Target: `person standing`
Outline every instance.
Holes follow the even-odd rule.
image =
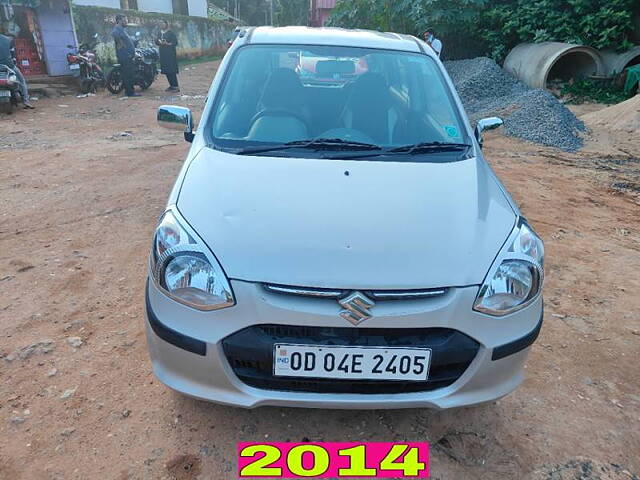
[[[161,71],[167,78],[170,87],[165,91],[172,92],[180,92],[177,76],[179,72],[179,68],[177,58],[177,48],[178,42],[177,37],[171,29],[169,23],[165,20],[161,20],[160,25],[161,31],[156,40],[156,44],[159,48]]]
[[[424,39],[427,44],[432,48],[439,58],[441,55],[443,45],[441,41],[436,37],[435,30],[430,28],[424,34]]]
[[[17,68],[14,62],[12,52],[12,44],[13,40],[11,38],[0,33],[0,65],[5,65],[15,72],[15,74],[20,85],[20,92],[22,101],[25,109],[34,109],[35,107],[29,102],[29,94],[26,80],[19,68]]]
[[[116,24],[112,32],[115,44],[117,59],[121,66],[121,74],[126,97],[137,97],[141,95],[134,91],[134,64],[135,46],[133,41],[124,28],[127,26],[127,18],[119,13],[116,17]]]

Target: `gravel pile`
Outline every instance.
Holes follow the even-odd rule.
[[[577,151],[584,144],[578,133],[585,130],[584,124],[568,109],[549,92],[542,90],[533,90],[518,81],[489,58],[480,57],[474,59],[444,62],[446,67],[464,104],[473,125],[481,118],[489,116],[500,116],[505,122],[505,129],[507,134],[544,145],[556,147],[568,151]]]

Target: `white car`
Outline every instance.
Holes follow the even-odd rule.
[[[162,125],[181,129],[192,146],[154,235],[146,300],[148,343],[155,375],[169,387],[192,397],[242,407],[269,405],[332,408],[460,407],[491,401],[508,394],[520,384],[527,355],[542,326],[543,245],[483,158],[481,131],[501,125],[500,119],[485,119],[473,131],[442,63],[422,41],[405,35],[336,29],[262,28],[243,29],[224,59],[212,84],[200,125],[195,132],[189,109],[163,105],[157,116]]]

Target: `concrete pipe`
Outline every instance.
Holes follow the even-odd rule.
[[[604,64],[600,53],[595,49],[585,46],[556,42],[546,42],[537,44],[524,43],[517,46],[510,52],[505,61],[504,68],[521,81],[532,88],[546,88],[549,81],[558,79],[566,81],[570,79],[584,78],[592,75],[603,76],[605,72]]]
[[[611,50],[606,50],[601,52],[605,67],[605,71],[607,75],[612,76],[622,72],[625,68],[640,64],[640,46],[636,46],[631,49],[623,53],[617,53]]]

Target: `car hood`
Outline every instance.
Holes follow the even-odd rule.
[[[178,210],[213,251],[228,276],[233,279],[296,286],[354,289],[416,289],[480,284],[514,226],[517,216],[484,160],[474,159],[444,164],[370,161],[354,161],[238,156],[204,148],[188,167],[177,202]]]

